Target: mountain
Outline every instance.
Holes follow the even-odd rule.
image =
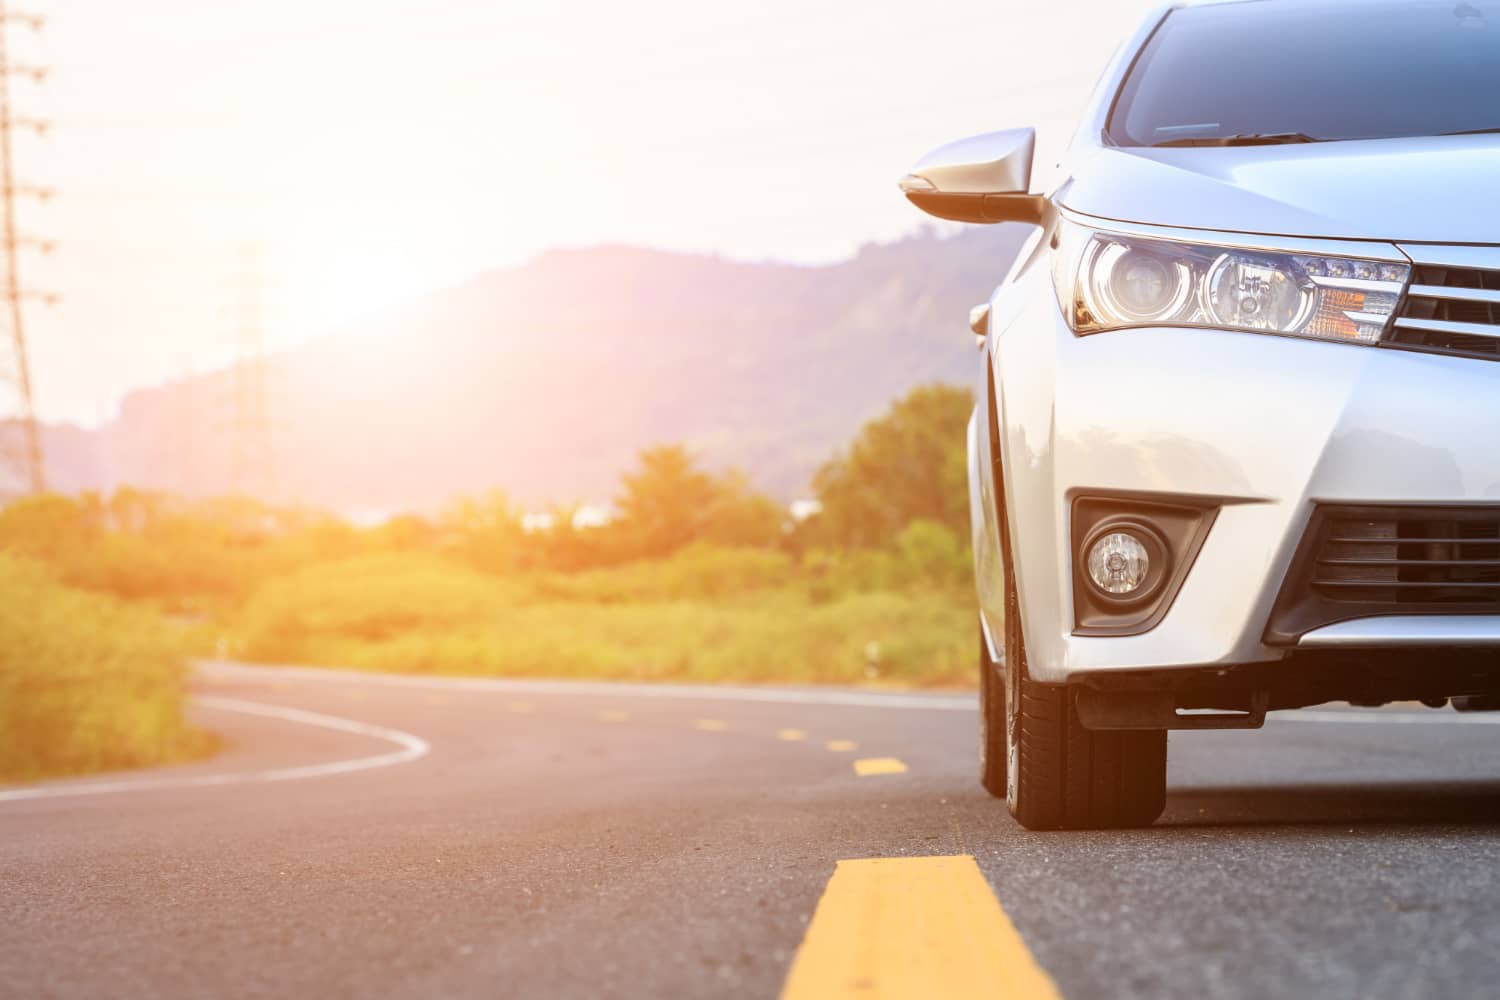
[[[806,494],[812,472],[895,397],[922,382],[970,382],[976,361],[966,315],[1002,277],[1028,230],[1001,225],[943,238],[927,232],[890,244],[865,246],[851,259],[822,267],[750,261],[623,247],[552,251],[516,269],[492,272],[251,368],[220,371],[130,393],[113,423],[99,432],[46,428],[50,472],[60,488],[110,488],[124,484],[206,495],[236,488],[346,511],[431,510],[455,496],[500,488],[525,504],[607,499],[637,452],[654,444],[684,441],[710,468],[741,467],[757,485],[785,499]]]

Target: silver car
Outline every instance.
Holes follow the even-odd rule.
[[[1483,0],[1348,3],[1265,0],[1177,5],[1152,15],[1107,68],[1049,193],[1029,193],[1035,134],[1028,128],[982,135],[934,150],[901,181],[906,197],[929,214],[972,223],[1023,222],[1037,227],[1004,282],[970,319],[984,347],[968,449],[983,701],[982,782],[1030,829],[1149,825],[1164,809],[1168,729],[1259,728],[1268,712],[1342,699],[1366,706],[1407,699],[1477,711],[1500,706],[1500,107],[1500,3]]]

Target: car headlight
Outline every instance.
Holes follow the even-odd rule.
[[[1210,245],[1089,230],[1065,224],[1054,263],[1054,278],[1063,310],[1075,332],[1085,334],[1136,326],[1198,326],[1368,344],[1378,341],[1409,277],[1409,265],[1390,261]]]

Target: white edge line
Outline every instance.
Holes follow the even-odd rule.
[[[568,681],[419,676],[395,674],[377,674],[364,671],[314,667],[258,666],[211,660],[197,662],[203,673],[272,679],[279,675],[295,679],[428,689],[490,691],[513,694],[548,694],[844,706],[973,712],[978,705],[975,696],[933,695],[910,695],[832,691],[768,689],[645,683]]]
[[[174,788],[201,787],[285,781],[349,773],[400,764],[418,759],[430,753],[430,745],[419,737],[397,730],[303,710],[216,696],[196,695],[192,701],[207,708],[274,718],[384,740],[398,745],[400,749],[393,752],[314,765],[197,776],[125,779],[0,790],[0,801],[10,801]]]

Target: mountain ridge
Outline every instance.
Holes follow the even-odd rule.
[[[806,494],[812,472],[893,399],[919,383],[971,381],[975,359],[964,317],[999,282],[1028,230],[1000,225],[942,238],[928,230],[892,243],[867,245],[848,259],[825,265],[754,261],[625,246],[554,249],[517,268],[488,272],[258,363],[276,419],[268,435],[272,455],[251,477],[236,469],[236,368],[215,371],[128,393],[115,420],[95,431],[54,424],[44,428],[50,481],[65,492],[133,486],[201,496],[237,490],[340,510],[433,510],[459,495],[500,489],[526,505],[607,499],[639,450],[659,443],[684,442],[710,468],[740,467],[758,487],[784,499]]]

